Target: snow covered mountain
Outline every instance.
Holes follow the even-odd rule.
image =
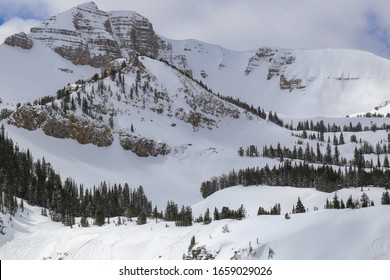
[[[319,116],[343,116],[372,110],[381,103],[389,99],[388,93],[390,61],[366,52],[353,50],[289,50],[265,47],[255,51],[237,52],[195,41],[179,41],[165,40],[173,50],[160,50],[160,56],[169,61],[173,64],[192,73],[195,78],[201,81],[216,92],[229,96],[233,96],[255,105],[259,105],[269,110],[275,110],[280,113],[302,117]]]
[[[30,34],[16,34],[6,39],[0,50],[1,57],[7,58],[6,68],[2,67],[1,84],[5,86],[6,91],[11,97],[26,91],[25,87],[7,79],[6,71],[14,70],[31,77],[36,85],[27,94],[33,98],[51,93],[78,77],[87,78],[92,70],[84,65],[101,68],[109,68],[112,60],[120,58],[128,59],[132,54],[139,54],[162,59],[201,81],[211,89],[225,96],[232,96],[268,110],[274,110],[283,114],[307,117],[314,116],[342,116],[369,111],[390,100],[386,90],[390,84],[390,61],[366,52],[354,50],[289,50],[277,48],[262,47],[255,51],[240,52],[229,50],[222,47],[193,40],[177,41],[165,38],[154,33],[152,24],[145,18],[131,11],[106,12],[99,10],[95,3],[89,2],[78,6],[46,20],[39,26],[31,29]],[[44,86],[46,73],[59,78],[50,80],[58,81],[57,88]],[[49,57],[42,66],[40,61],[30,61],[44,54]],[[29,59],[19,59],[14,57],[26,55]],[[56,58],[55,53],[66,59]],[[37,67],[43,71],[36,71]],[[34,73],[40,73],[40,77]]]
[[[304,189],[284,187],[230,186],[227,173],[233,170],[256,168],[277,169],[291,160],[291,167],[304,163],[317,167],[323,165],[353,178],[330,182],[327,191],[347,187],[358,187],[364,179],[355,174],[357,167],[371,172],[381,170],[383,178],[388,175],[387,153],[390,149],[387,119],[375,113],[389,114],[390,61],[365,52],[354,50],[292,50],[264,47],[252,51],[240,52],[194,40],[175,41],[155,34],[152,24],[143,16],[131,11],[104,12],[92,2],[80,5],[46,20],[27,34],[22,33],[11,36],[0,47],[2,62],[0,66],[0,121],[9,137],[23,150],[29,150],[35,159],[44,157],[64,178],[70,177],[90,190],[104,181],[109,184],[126,183],[133,187],[142,185],[148,197],[162,210],[171,199],[182,205],[191,205],[195,219],[209,209],[228,207],[236,209],[243,203],[249,216],[243,220],[217,220],[208,225],[197,224],[187,228],[176,228],[172,222],[150,220],[142,227],[128,221],[128,226],[115,228],[113,224],[86,228],[66,228],[39,214],[41,208],[28,205],[13,221],[5,214],[0,216],[6,225],[6,235],[0,241],[0,258],[63,258],[76,259],[95,258],[94,249],[103,252],[102,259],[119,258],[177,259],[188,253],[188,247],[191,236],[198,237],[198,253],[219,259],[236,258],[269,258],[269,247],[275,249],[277,259],[306,259],[347,258],[364,259],[389,258],[387,206],[380,206],[383,188],[370,187],[375,207],[356,210],[322,209],[326,199],[332,199],[335,195],[308,188],[314,184],[314,179],[296,179],[295,185],[307,184]],[[288,221],[283,217],[255,217],[260,204],[268,209],[276,203],[281,203],[283,214],[290,212],[298,196],[302,198],[310,213],[300,214]],[[205,181],[232,188],[218,191],[203,200],[200,188]],[[378,229],[350,240],[348,227],[363,231],[362,221]],[[358,202],[361,194],[360,187],[337,191],[345,201],[350,194]],[[25,245],[29,239],[42,240],[36,247],[17,253],[12,249]],[[54,239],[60,233],[70,237],[66,245]],[[141,257],[127,252],[149,247]],[[135,242],[122,237],[126,232],[138,237]],[[344,234],[335,237],[329,228],[328,224]],[[276,179],[271,184],[291,182],[291,178]],[[352,246],[353,241],[357,243],[356,250],[345,252],[345,246]],[[257,232],[267,228],[261,239],[257,240]],[[54,241],[47,246],[42,244],[44,237]],[[156,242],[152,247],[146,244],[152,236]],[[326,237],[308,238],[326,231]],[[302,251],[296,246],[310,240]],[[220,232],[226,224],[233,232]],[[358,148],[362,151],[361,162],[357,162]],[[114,237],[103,243],[108,233]],[[356,116],[369,111],[369,117]],[[285,233],[275,235],[276,228]],[[323,246],[315,245],[322,239]],[[8,180],[0,180],[0,185]]]

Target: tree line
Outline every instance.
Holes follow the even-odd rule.
[[[354,186],[363,186],[372,185],[390,188],[390,171],[377,168],[367,171],[362,164],[362,161],[358,159],[357,165],[353,167],[351,165],[335,169],[328,165],[314,166],[316,165],[301,162],[296,164],[286,159],[280,166],[270,168],[267,164],[264,168],[257,167],[234,170],[220,176],[216,176],[208,180],[201,183],[200,191],[203,198],[205,198],[217,191],[226,188],[238,185],[248,186],[253,185],[288,186],[302,188],[314,188],[320,191],[331,192],[344,188]]]
[[[146,223],[146,217],[175,221],[177,226],[188,226],[192,224],[192,208],[183,206],[181,212],[177,211],[177,204],[169,201],[164,215],[162,211],[158,211],[157,206],[152,209],[152,203],[147,197],[142,186],[132,189],[127,183],[123,185],[119,184],[109,185],[103,181],[98,187],[87,188],[78,184],[71,178],[67,178],[63,181],[60,176],[44,158],[34,161],[29,150],[23,151],[6,135],[4,125],[0,129],[0,210],[4,213],[8,212],[13,216],[19,208],[23,209],[24,202],[34,206],[43,207],[42,214],[50,217],[53,221],[60,222],[67,226],[74,226],[76,217],[81,217],[80,226],[90,226],[88,218],[92,219],[94,224],[100,226],[106,222],[107,218],[121,216],[129,218],[136,217],[139,224]],[[171,204],[176,208],[176,212],[171,214]],[[18,203],[17,197],[22,200]]]

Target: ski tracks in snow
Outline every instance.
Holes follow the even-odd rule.
[[[389,260],[390,258],[390,236],[385,236],[377,239],[368,246],[368,250],[369,254],[371,257],[371,259],[382,260]]]

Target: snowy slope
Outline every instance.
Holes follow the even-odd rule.
[[[267,259],[270,246],[274,252],[273,259],[389,259],[390,234],[389,207],[380,205],[380,196],[384,190],[373,188],[364,190],[375,202],[377,206],[355,210],[323,210],[321,206],[327,198],[331,199],[334,194],[326,194],[311,190],[271,187],[253,187],[237,187],[219,192],[193,207],[197,211],[203,211],[207,207],[227,205],[233,208],[237,198],[244,201],[249,217],[241,221],[233,220],[213,221],[210,225],[195,224],[191,227],[180,228],[169,222],[149,220],[146,225],[139,226],[134,222],[126,221],[126,225],[115,226],[116,218],[111,219],[111,223],[100,227],[92,226],[87,228],[73,227],[65,227],[61,224],[52,222],[49,218],[40,215],[40,207],[26,206],[23,213],[18,212],[15,218],[9,222],[9,216],[1,215],[7,227],[0,250],[0,259],[180,259],[187,251],[192,235],[196,240],[195,248],[203,247],[217,259],[229,259],[235,256],[242,259]],[[256,207],[271,205],[270,201],[281,203],[283,209],[290,209],[296,201],[299,196],[306,207],[311,208],[308,213],[292,215],[289,221],[282,216],[256,216]],[[345,200],[350,195],[359,199],[361,194],[360,189],[345,189],[338,192],[339,197]],[[228,225],[229,232],[223,233],[222,227]],[[311,207],[318,205],[321,210],[313,211]],[[249,255],[249,247],[253,248]]]
[[[104,91],[103,95],[97,94],[94,98],[94,104],[100,110],[104,109],[113,114],[113,142],[109,147],[99,148],[92,144],[82,145],[71,139],[60,139],[46,136],[41,130],[29,131],[6,124],[7,133],[23,149],[29,148],[37,159],[43,157],[61,172],[63,178],[70,176],[78,182],[91,187],[103,181],[110,183],[122,183],[126,182],[135,187],[141,184],[152,201],[162,207],[169,200],[180,201],[184,204],[191,204],[201,199],[199,188],[202,181],[234,169],[267,164],[273,165],[278,164],[277,160],[253,158],[239,158],[237,151],[240,146],[259,145],[270,145],[276,142],[292,147],[296,140],[288,130],[254,116],[237,107],[215,97],[179,72],[160,62],[142,57],[142,83],[149,79],[150,85],[165,94],[165,99],[154,102],[154,93],[140,91],[139,99],[134,93],[134,99],[130,98],[128,93],[135,82],[137,67],[130,67],[131,71],[124,75],[126,94],[120,93],[121,87],[109,78],[104,79],[105,86],[115,93]],[[157,142],[165,143],[172,149],[168,155],[154,157],[142,158],[130,151],[125,151],[120,144],[121,133],[152,139]],[[195,110],[216,123],[202,124],[196,127],[182,119],[181,114],[189,114],[193,109],[191,105],[193,98],[207,105],[198,105]],[[85,85],[85,92],[91,95],[92,87],[96,90],[98,82]],[[67,114],[87,117],[79,109]],[[102,114],[103,122],[108,123],[108,114]],[[238,118],[230,117],[229,111],[238,113]],[[155,107],[164,107],[163,113],[156,112]],[[64,116],[63,112],[59,111],[58,116]],[[76,98],[77,92],[70,94]],[[131,134],[131,125],[135,131]],[[169,177],[165,174],[176,174]],[[42,106],[34,106],[40,110]],[[98,122],[94,118],[90,122]],[[116,96],[121,96],[120,102]]]
[[[79,79],[87,79],[100,70],[89,66],[77,66],[54,52],[47,46],[37,43],[29,50],[9,46],[5,44],[0,45],[0,55],[2,63],[0,67],[0,79],[1,89],[0,98],[4,101],[0,106],[11,107],[15,106],[19,102],[31,102],[44,96],[55,94],[57,90],[62,88],[69,83],[72,83]]]
[[[330,49],[318,50],[290,50],[274,48],[261,48],[257,51],[240,52],[228,50],[222,47],[193,40],[177,41],[161,38],[168,46],[159,51],[161,57],[181,69],[185,69],[191,72],[196,79],[200,80],[213,90],[227,96],[233,96],[249,103],[285,114],[304,117],[317,116],[343,116],[355,113],[370,111],[381,103],[389,100],[390,97],[386,89],[390,86],[390,64],[388,60],[363,51]]]

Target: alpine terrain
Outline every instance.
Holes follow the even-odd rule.
[[[132,11],[102,11],[92,1],[49,18],[26,34],[21,32],[8,37],[0,47],[0,123],[0,259],[390,259],[390,131],[390,61],[363,51],[330,49],[316,50],[293,50],[263,46],[256,50],[241,52],[194,40],[177,41],[156,34],[148,19]]]

